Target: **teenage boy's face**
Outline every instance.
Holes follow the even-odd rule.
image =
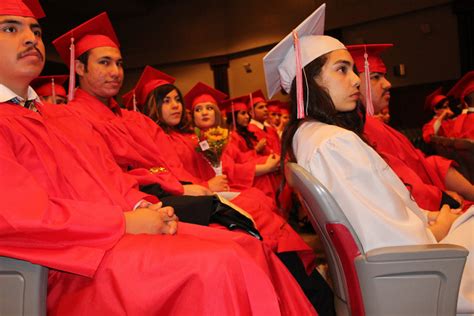
[[[254,115],[253,119],[262,123],[266,120],[268,119],[268,111],[267,106],[265,102],[258,102],[258,103],[254,105]]]
[[[41,27],[35,18],[15,16],[0,15],[0,82],[6,84],[18,78],[31,80],[38,76],[43,68],[45,60],[45,48],[42,39]]]
[[[120,50],[114,47],[98,47],[90,50],[87,62],[87,71],[81,62],[76,61],[76,71],[81,78],[80,87],[90,94],[101,100],[106,100],[117,95],[122,85],[124,76],[122,56],[121,55]]]

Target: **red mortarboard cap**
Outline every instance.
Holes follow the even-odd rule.
[[[263,102],[267,102],[265,96],[262,91],[263,90],[258,90],[251,93],[251,98],[249,97],[248,101],[249,107],[253,107],[256,103]]]
[[[66,81],[69,77],[68,75],[55,75],[53,76],[41,76],[34,79],[30,84],[39,96],[45,97],[54,95],[61,96],[66,98],[67,96],[66,90],[63,86]],[[53,91],[53,78],[54,80],[54,94]]]
[[[227,100],[221,103],[221,112],[232,113],[232,118],[233,124],[236,120],[236,112],[239,111],[246,111],[248,110],[248,106],[247,104],[249,99],[249,95],[244,95]],[[236,126],[234,123],[233,127],[235,131]]]
[[[203,83],[199,82],[184,96],[184,100],[187,108],[192,109],[196,104],[204,102],[211,102],[219,106],[219,104],[227,98],[226,94]]]
[[[447,94],[448,96],[452,96],[463,101],[464,101],[464,97],[468,95],[473,92],[474,92],[474,71],[471,71],[467,73],[460,79],[458,81],[450,90]]]
[[[175,82],[175,78],[156,69],[152,67],[147,65],[134,88],[123,96],[124,102],[127,101],[129,105],[133,105],[133,94],[135,94],[135,99],[138,107],[141,108],[145,103],[149,94],[150,94],[152,90],[162,85],[167,84],[172,84]]]
[[[379,54],[386,49],[393,46],[393,44],[362,44],[360,45],[353,45],[347,46],[348,51],[350,52],[354,60],[354,63],[360,74],[364,73],[364,77],[362,79],[365,83],[365,98],[366,113],[370,116],[374,114],[374,108],[372,100],[372,96],[370,78],[370,73],[374,72],[386,74],[386,67]]]
[[[364,55],[367,51],[370,72],[386,73],[386,67],[379,54],[388,48],[393,47],[393,44],[362,44],[360,45],[354,45],[346,46],[353,58],[357,69],[360,73],[364,72],[364,68],[365,60]]]
[[[290,103],[288,102],[281,102],[280,106],[280,110],[282,114],[285,114],[290,115]]]
[[[228,112],[232,112],[232,108],[234,112],[239,111],[248,110],[248,106],[247,105],[249,97],[248,95],[244,95],[227,100],[221,103],[221,110],[224,110]]]
[[[442,101],[446,99],[446,96],[442,94],[442,87],[439,87],[425,98],[425,103],[424,105],[425,109],[429,109],[434,110],[435,106]]]
[[[120,44],[106,12],[104,12],[87,21],[64,34],[53,41],[53,43],[61,58],[68,66],[70,62],[70,52],[71,38],[74,38],[75,50],[75,59],[87,51],[94,48],[101,47],[112,47],[119,48]]]
[[[267,108],[269,112],[281,112],[281,103],[283,103],[279,100],[275,99],[276,100],[269,100],[267,103]]]
[[[2,0],[0,3],[0,15],[6,15],[28,17],[32,17],[38,19],[45,17],[45,14],[38,0]]]

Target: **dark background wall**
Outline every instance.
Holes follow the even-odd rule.
[[[42,0],[47,16],[43,21],[46,43],[75,26],[103,11],[108,11],[121,43],[126,69],[126,78],[123,89],[124,93],[133,86],[145,65],[151,65],[176,77],[178,86],[186,93],[198,80],[215,85],[215,77],[211,65],[228,62],[226,69],[228,91],[233,97],[265,87],[261,60],[267,51],[323,2],[318,0],[230,0],[226,1],[208,0],[139,0],[135,1],[115,0],[84,0],[78,1]],[[395,47],[383,54],[389,70],[388,76],[393,84],[391,105],[392,125],[403,128],[421,126],[431,115],[423,110],[424,96],[439,86],[449,88],[463,73],[472,68],[472,29],[472,0],[327,0],[326,30],[347,44],[366,43],[394,43]],[[52,47],[48,46],[48,63],[45,73],[63,73],[68,70],[59,63],[59,58]],[[406,76],[395,76],[393,68],[402,63],[406,70]],[[251,72],[245,70],[250,66]]]

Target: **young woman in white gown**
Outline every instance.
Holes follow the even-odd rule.
[[[408,189],[379,155],[361,138],[365,112],[359,101],[359,77],[355,74],[351,55],[339,41],[331,37],[318,35],[310,35],[299,38],[301,68],[296,69],[295,54],[293,46],[285,52],[273,50],[263,60],[278,59],[277,53],[282,56],[277,70],[266,67],[267,80],[271,79],[271,73],[279,75],[282,88],[290,93],[292,105],[290,121],[282,137],[282,158],[287,155],[310,172],[327,187],[353,226],[365,250],[389,246],[437,243],[435,242],[458,244],[472,251],[474,244],[474,221],[472,217],[473,207],[461,215],[459,210],[452,210],[446,205],[438,212],[428,212],[420,209],[411,197]],[[474,263],[470,254],[463,273],[458,304],[458,313],[474,313]],[[297,119],[297,86],[295,78],[297,71],[302,71],[302,95],[305,117]]]

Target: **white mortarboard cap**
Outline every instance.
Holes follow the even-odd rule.
[[[294,30],[297,34],[299,38],[301,55],[300,59],[301,63],[301,67],[304,67],[317,58],[325,54],[338,49],[345,49],[345,46],[338,40],[328,36],[323,36],[324,31],[325,13],[326,4],[322,4],[319,8],[308,17],[299,25]],[[276,45],[263,59],[267,90],[270,99],[282,87],[286,92],[290,91],[292,81],[296,75],[296,60],[294,44],[294,37],[292,32]]]

